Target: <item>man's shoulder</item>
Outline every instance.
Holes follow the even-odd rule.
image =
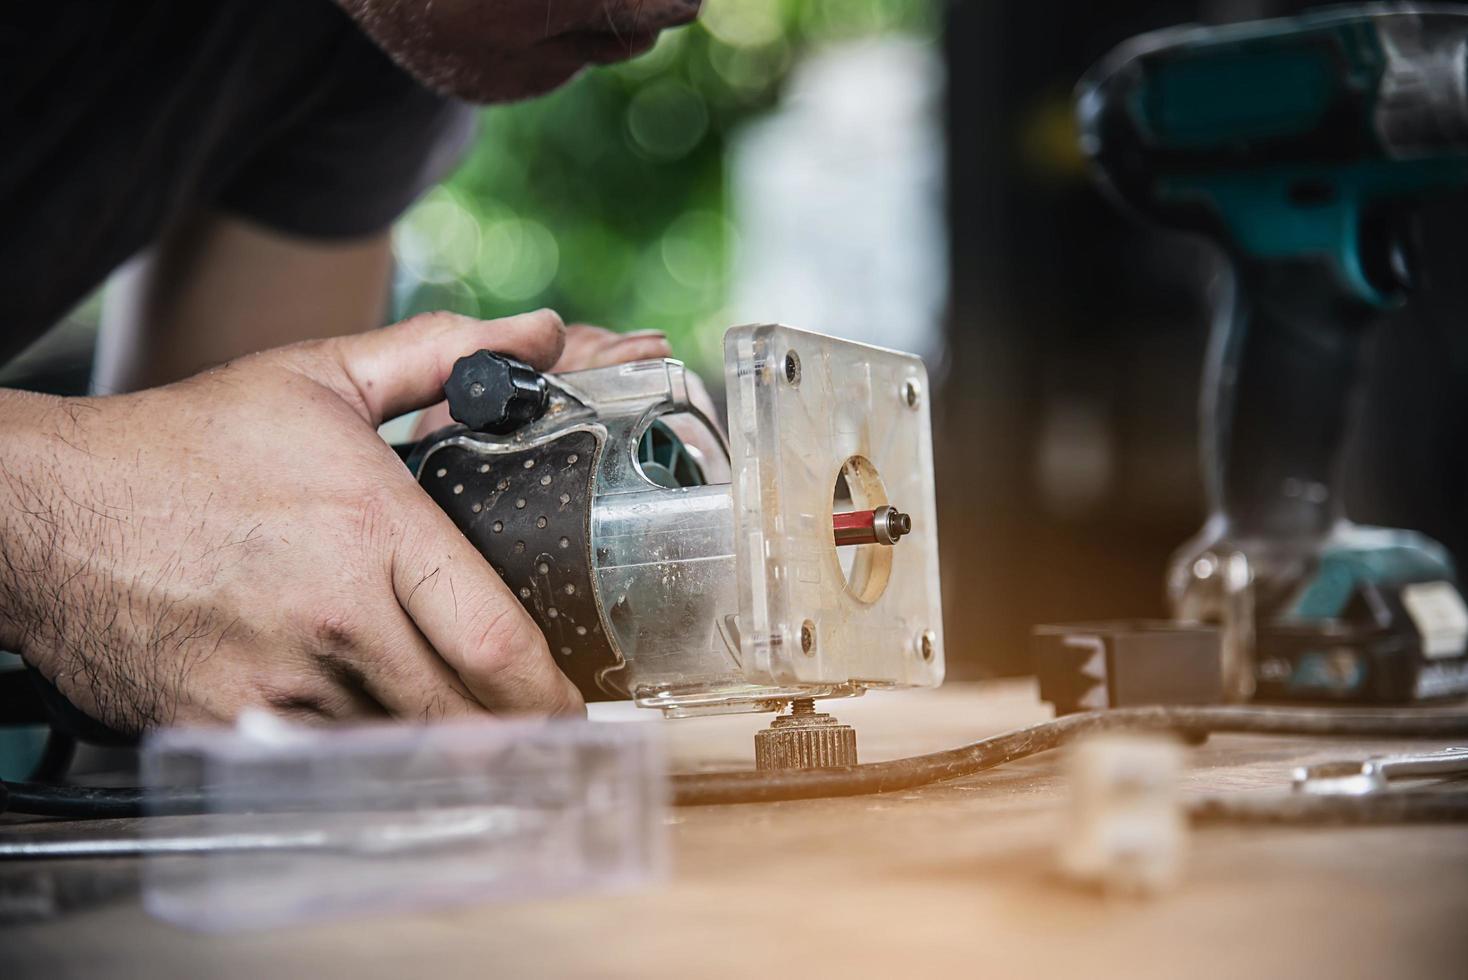
[[[8,294],[0,340],[1,364],[99,285],[114,268],[155,240],[169,224],[193,209],[222,208],[278,230],[324,238],[358,234],[391,221],[432,176],[426,161],[454,131],[458,109],[403,74],[330,0],[57,0],[47,5],[0,5],[0,131],[7,134],[7,150],[0,157],[0,212],[7,216],[0,244],[0,290]]]

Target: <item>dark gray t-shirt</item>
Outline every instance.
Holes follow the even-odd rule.
[[[424,188],[443,175],[469,138],[473,121],[468,107],[425,90],[393,64],[330,0],[13,0],[0,9],[0,365],[11,358],[102,282],[111,270],[156,239],[171,222],[200,207],[234,214],[281,232],[316,239],[345,239],[378,232],[392,222]]]

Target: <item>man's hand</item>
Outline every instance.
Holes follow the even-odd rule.
[[[456,358],[484,347],[506,352],[545,370],[559,360],[565,339],[557,315],[542,311],[486,323],[449,314],[424,315],[380,331],[266,351],[163,388],[107,398],[65,399],[0,391],[0,647],[17,650],[79,708],[119,731],[232,717],[247,705],[329,719],[385,714],[421,720],[505,712],[579,713],[582,698],[555,666],[538,628],[482,558],[424,493],[375,430],[382,421],[435,402]]]

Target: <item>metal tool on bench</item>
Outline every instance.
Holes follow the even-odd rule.
[[[1200,534],[1176,553],[1167,579],[1176,618],[1221,624],[1226,685],[1233,700],[1250,697],[1397,702],[1468,692],[1468,615],[1451,561],[1442,546],[1413,531],[1357,526],[1343,515],[1338,472],[1366,343],[1388,313],[1401,306],[1413,280],[1412,215],[1415,208],[1468,188],[1468,19],[1462,6],[1391,4],[1332,9],[1295,18],[1219,27],[1186,27],[1144,35],[1125,43],[1090,72],[1077,89],[1083,145],[1106,188],[1130,210],[1159,225],[1203,234],[1226,250],[1234,272],[1234,291],[1218,311],[1204,381],[1202,441],[1210,517]]]
[[[1315,794],[1363,795],[1387,790],[1390,783],[1410,779],[1463,776],[1468,775],[1468,747],[1454,747],[1435,752],[1429,752],[1378,756],[1362,760],[1316,764],[1297,768],[1293,776],[1293,787],[1300,792]]]
[[[667,416],[696,412],[680,362],[659,360],[549,376],[489,351],[458,362],[445,389],[456,425],[429,436],[408,457],[419,481],[517,595],[547,637],[552,655],[589,701],[628,699],[671,716],[794,708],[758,737],[760,765],[803,768],[855,764],[855,734],[814,709],[813,700],[858,695],[870,689],[938,685],[943,678],[943,647],[927,376],[920,358],[775,325],[731,328],[724,341],[731,483],[708,484],[697,452],[666,423]]]

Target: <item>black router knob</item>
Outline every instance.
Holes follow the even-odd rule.
[[[486,350],[481,350],[456,361],[444,389],[451,416],[458,422],[475,431],[501,435],[508,434],[539,418],[547,410],[548,392],[546,381],[535,369],[515,359]]]

